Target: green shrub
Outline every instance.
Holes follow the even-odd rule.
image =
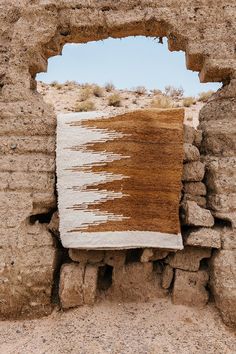
[[[196,104],[196,99],[193,97],[185,97],[183,100],[183,106],[185,107],[189,107],[195,104]]]
[[[111,106],[116,107],[120,107],[121,105],[121,96],[119,94],[115,93],[115,94],[110,95],[108,99],[108,105]]]
[[[76,112],[83,112],[94,111],[95,109],[95,107],[94,102],[88,100],[83,102],[78,102],[75,107],[74,110]]]

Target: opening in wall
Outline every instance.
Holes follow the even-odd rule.
[[[121,248],[154,247],[173,249],[182,249],[178,212],[183,160],[182,152],[183,148],[182,132],[183,128],[183,112],[185,123],[196,127],[198,123],[198,115],[199,111],[212,92],[198,93],[200,88],[196,74],[183,70],[184,62],[181,53],[168,54],[165,41],[162,51],[157,50],[158,46],[154,39],[140,37],[123,39],[123,48],[119,47],[121,41],[111,39],[79,46],[73,45],[64,46],[62,58],[55,57],[54,64],[50,63],[48,73],[39,76],[38,90],[43,95],[46,102],[53,104],[58,117],[57,138],[57,169],[61,239],[66,248]],[[172,55],[174,59],[174,67],[170,59]],[[64,56],[64,71],[62,64]],[[166,68],[168,60],[170,67]],[[207,88],[217,88],[211,85]]]

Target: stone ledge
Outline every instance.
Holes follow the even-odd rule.
[[[184,243],[186,246],[190,246],[208,248],[214,248],[218,249],[221,248],[221,239],[220,230],[213,229],[209,228],[200,228],[200,229],[193,231],[192,231],[185,237],[184,238]]]
[[[200,261],[205,258],[210,258],[211,254],[211,249],[195,247],[191,247],[187,246],[182,250],[168,256],[166,260],[166,261],[170,266],[174,268],[178,268],[183,270],[194,271],[198,271],[198,270],[200,266]]]
[[[214,218],[211,213],[210,210],[204,209],[197,205],[197,203],[193,201],[187,201],[186,203],[182,204],[182,219],[184,224],[186,225],[195,226],[212,227],[214,224]]]

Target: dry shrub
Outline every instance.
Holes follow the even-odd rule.
[[[75,81],[73,81],[67,80],[64,85],[68,87],[78,86],[78,83]]]
[[[58,90],[62,89],[64,86],[63,84],[58,83],[58,81],[54,81],[50,83],[50,86],[53,87]]]
[[[108,105],[111,106],[116,107],[120,107],[121,105],[121,96],[117,93],[110,95],[108,99]]]
[[[95,97],[102,97],[104,96],[104,92],[103,88],[98,85],[95,85],[93,88],[93,93]]]
[[[200,93],[199,96],[198,100],[203,102],[207,102],[208,100],[215,92],[211,90],[208,90],[210,91]]]
[[[154,94],[152,95],[162,95],[163,94],[161,90],[157,89],[154,89],[150,91]]]
[[[183,106],[185,107],[189,107],[195,104],[196,104],[196,99],[193,97],[185,97],[183,100]]]
[[[58,84],[55,88],[58,90],[60,90],[64,88],[64,85],[62,84]]]
[[[147,93],[147,91],[145,87],[143,86],[139,86],[133,89],[133,90],[136,94],[141,95],[143,95]]]
[[[78,102],[75,107],[74,110],[76,112],[83,112],[94,111],[95,109],[95,107],[94,102],[87,100],[83,102]]]
[[[60,84],[57,82],[59,81],[52,81],[50,84],[50,86],[55,87]]]
[[[81,88],[91,88],[92,86],[92,84],[88,83],[82,83],[81,85],[80,83]]]
[[[106,82],[105,89],[107,92],[111,92],[115,90],[115,87],[113,83],[111,82],[107,83]]]
[[[177,88],[173,86],[169,85],[165,87],[165,94],[170,97],[175,98],[179,98],[183,97],[184,91],[182,87]]]
[[[161,108],[163,109],[172,108],[174,107],[174,103],[172,99],[168,97],[164,96],[160,96],[158,97],[157,97],[151,101],[151,107],[154,108]]]
[[[91,97],[92,93],[91,86],[86,86],[85,88],[84,86],[80,92],[80,101],[85,101],[89,99]]]

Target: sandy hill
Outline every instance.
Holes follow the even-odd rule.
[[[63,84],[59,84],[58,82],[53,82],[50,84],[46,84],[42,82],[38,82],[38,91],[43,95],[46,102],[53,105],[56,113],[91,111],[103,111],[107,113],[121,112],[125,110],[132,110],[150,107],[162,108],[179,107],[185,107],[185,123],[196,127],[198,124],[198,119],[199,111],[204,104],[204,102],[209,96],[211,92],[201,94],[199,98],[189,97],[183,97],[182,92],[172,87],[169,88],[165,94],[158,90],[147,91],[144,87],[138,87],[132,90],[117,90],[112,84],[108,84],[104,87],[101,87],[95,84],[79,84],[75,82],[67,82]]]

